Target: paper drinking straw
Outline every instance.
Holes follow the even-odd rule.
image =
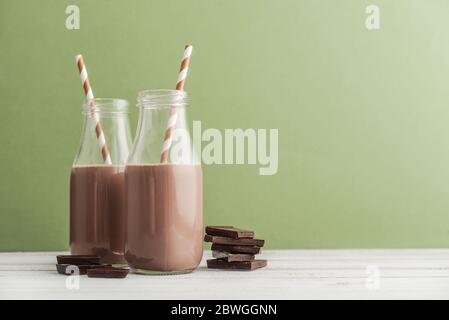
[[[96,135],[99,145],[103,159],[106,164],[112,164],[109,151],[106,142],[105,138],[99,119],[98,115],[95,111],[96,106],[93,93],[88,77],[87,70],[85,66],[83,58],[81,54],[77,54],[75,58],[76,58],[76,62],[80,75],[81,80],[83,87],[84,92],[88,103],[89,103],[92,110],[93,117],[95,121],[95,129]]]
[[[166,130],[162,149],[160,163],[167,163],[168,161],[169,150],[171,146],[172,142],[172,131],[176,124],[178,112],[176,107],[172,107],[170,112],[170,116],[168,121]],[[184,87],[185,80],[188,72],[191,54],[192,54],[192,45],[186,45],[183,56],[180,69],[176,86],[176,90],[182,91]]]

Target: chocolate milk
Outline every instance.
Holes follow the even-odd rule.
[[[197,267],[201,260],[203,251],[202,241],[203,233],[202,208],[202,170],[200,165],[152,164],[132,164],[126,166],[125,175],[125,185],[127,221],[127,240],[125,252],[125,256],[130,267],[146,271],[163,272],[189,271]]]
[[[119,264],[127,263],[124,258],[125,230],[126,219],[124,213],[124,166],[102,165],[90,165],[80,166],[72,167],[70,182],[70,246],[72,254],[89,254],[100,255],[102,263]]]

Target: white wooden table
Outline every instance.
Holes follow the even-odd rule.
[[[233,271],[211,270],[205,268],[205,259],[210,258],[210,252],[206,251],[201,265],[194,273],[174,276],[147,276],[131,274],[125,279],[97,279],[80,276],[78,290],[75,279],[55,273],[56,252],[10,253],[0,253],[0,299],[352,299],[449,299],[449,249],[425,249],[423,250],[266,250],[259,257],[268,260],[268,267],[254,271]]]

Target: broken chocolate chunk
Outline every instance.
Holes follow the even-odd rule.
[[[263,247],[265,241],[260,239],[253,239],[243,238],[237,239],[225,237],[218,236],[214,236],[206,234],[203,241],[210,242],[218,244],[230,245],[234,245],[251,246]]]
[[[129,272],[129,269],[118,268],[110,267],[105,267],[103,268],[88,269],[87,272],[87,276],[89,277],[102,278],[125,278]]]
[[[237,254],[221,251],[213,251],[212,254],[213,257],[218,259],[222,259],[228,262],[241,261],[253,261],[255,258],[255,256],[251,254]]]
[[[264,267],[268,264],[266,260],[240,261],[230,262],[220,259],[209,259],[211,260],[207,260],[207,267],[213,269],[239,270],[253,270]]]
[[[245,230],[233,227],[223,226],[207,226],[206,228],[206,232],[208,235],[217,236],[227,237],[236,239],[245,238],[254,238],[254,232],[249,230]]]
[[[57,262],[58,264],[81,265],[99,265],[100,263],[100,258],[99,256],[91,255],[58,255],[57,258]]]
[[[63,264],[56,264],[56,268],[58,273],[66,275],[76,274],[75,273],[76,268],[78,268],[79,275],[86,275],[88,269],[100,268],[105,267],[111,267],[111,265],[83,265]]]
[[[260,251],[260,247],[250,246],[229,245],[213,244],[212,243],[211,249],[214,251],[223,251],[231,253],[239,253],[254,254],[258,254]]]

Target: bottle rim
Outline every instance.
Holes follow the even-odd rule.
[[[145,109],[155,109],[176,108],[180,108],[188,106],[188,96],[187,92],[179,90],[167,89],[152,89],[150,90],[143,90],[138,93],[137,102],[138,102],[137,107]]]
[[[125,114],[129,113],[129,103],[127,100],[119,98],[97,98],[93,99],[87,100],[83,104],[83,114],[90,114],[94,113],[107,114]]]

